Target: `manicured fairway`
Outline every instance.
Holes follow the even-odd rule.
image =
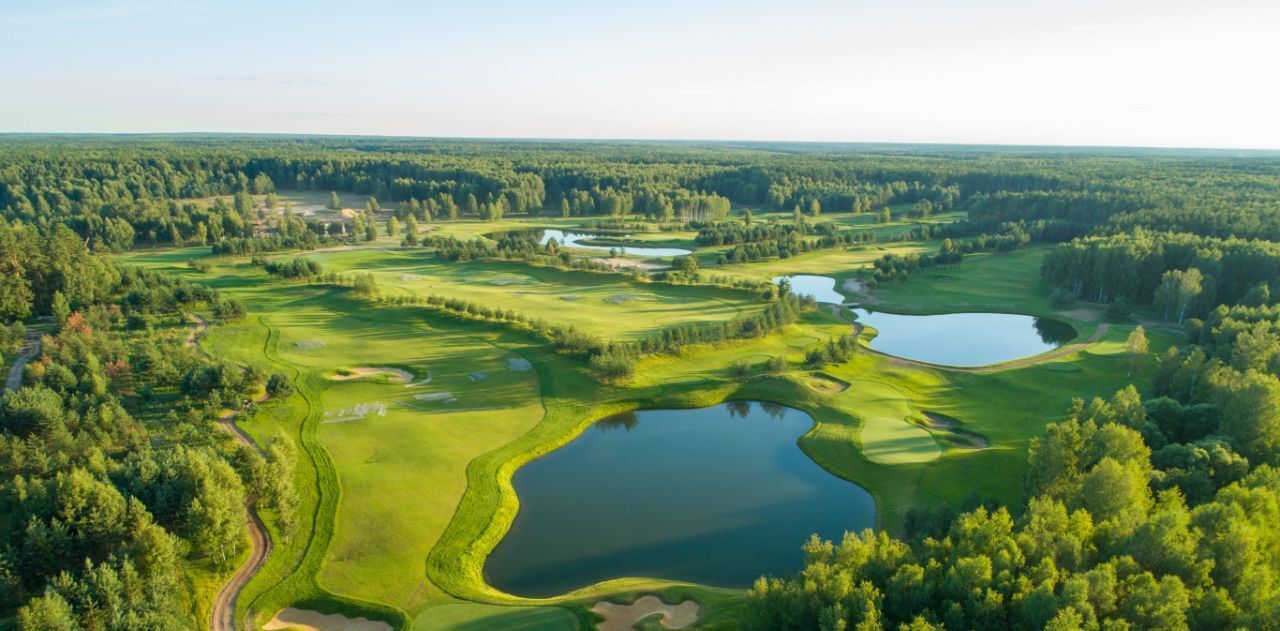
[[[517,631],[574,631],[578,629],[577,618],[566,609],[557,607],[520,607],[489,605],[475,603],[455,602],[426,609],[414,619],[411,631],[486,631],[494,629]]]
[[[423,295],[441,295],[506,308],[612,339],[635,338],[667,326],[695,322],[721,321],[760,310],[764,305],[753,293],[702,286],[674,286],[662,283],[636,282],[623,275],[569,271],[501,262],[449,263],[421,250],[351,250],[310,255],[331,271],[373,273],[383,291]]]
[[[411,629],[570,629],[591,616],[586,610],[600,597],[655,592],[699,599],[708,619],[731,624],[741,593],[624,577],[541,602],[540,608],[489,587],[481,571],[485,557],[506,531],[520,506],[509,478],[522,463],[570,441],[593,421],[616,412],[636,408],[703,407],[734,398],[776,402],[809,412],[816,424],[797,441],[802,450],[828,472],[861,485],[877,500],[877,526],[895,530],[911,507],[959,502],[974,495],[1012,503],[1020,497],[1028,443],[1076,397],[1108,396],[1126,379],[1123,343],[1133,324],[1113,324],[1099,341],[1069,354],[1015,369],[970,373],[914,366],[866,351],[818,370],[804,366],[805,352],[853,330],[828,309],[814,310],[778,334],[643,358],[629,383],[606,386],[589,377],[584,361],[554,353],[544,342],[501,326],[444,319],[423,307],[378,305],[355,297],[349,289],[291,283],[270,277],[243,258],[208,257],[206,248],[131,253],[126,260],[207,283],[245,302],[251,317],[240,323],[214,326],[201,345],[217,356],[294,376],[299,393],[286,401],[271,402],[241,424],[260,442],[287,439],[303,448],[296,484],[303,493],[296,534],[288,538],[271,523],[278,548],[239,604],[262,622],[283,606],[314,603],[324,609],[403,620]],[[596,274],[492,261],[444,262],[422,249],[374,247],[309,253],[329,271],[373,274],[384,294],[442,295],[513,310],[612,339],[634,339],[675,323],[724,321],[763,307],[751,292],[639,282],[620,274]],[[1050,308],[1037,279],[1041,249],[968,257],[958,266],[925,270],[901,284],[883,285],[861,298],[911,314],[980,309],[1050,315],[1070,321],[1085,338],[1097,329],[1096,313]],[[936,243],[899,243],[811,253],[788,259],[714,270],[762,280],[783,273],[823,273],[844,282],[885,252],[932,251]],[[1176,332],[1148,327],[1153,355],[1179,340]],[[496,228],[479,222],[446,224],[463,234]],[[944,414],[957,426],[926,426],[924,412]],[[203,275],[184,264],[188,258],[205,258],[213,267]],[[786,361],[786,372],[767,375],[765,363],[778,356]]]

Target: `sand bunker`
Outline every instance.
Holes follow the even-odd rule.
[[[405,384],[405,387],[415,387],[428,384],[432,381],[432,375],[429,371],[422,380],[416,382],[410,383]]]
[[[850,385],[848,382],[828,374],[820,372],[815,372],[808,376],[806,383],[809,387],[817,391],[827,394],[834,394],[848,389]]]
[[[409,274],[403,274],[398,278],[402,281],[417,281],[422,279],[422,277],[417,275]]]
[[[661,614],[661,625],[669,629],[683,629],[696,622],[700,612],[700,605],[692,600],[687,600],[676,605],[670,605],[662,602],[657,596],[648,595],[627,606],[606,601],[597,602],[592,608],[593,612],[602,616],[605,619],[596,626],[601,631],[631,631],[636,623],[655,614]]]
[[[325,341],[317,340],[302,340],[294,343],[294,348],[301,350],[314,350],[326,347]]]
[[[944,414],[925,411],[923,415],[926,421],[925,426],[932,430],[946,432],[948,442],[959,449],[984,449],[990,446],[985,436],[959,428],[959,420]]]
[[[349,618],[340,614],[324,614],[314,611],[291,608],[286,608],[277,613],[262,629],[273,631],[284,629],[300,629],[304,631],[392,631],[393,627],[386,622],[367,619],[363,617]]]
[[[559,296],[559,300],[570,301],[576,301],[581,300],[581,296],[573,295]]]
[[[356,217],[360,212],[351,208],[344,208],[339,211],[339,213],[342,218],[349,219]]]
[[[490,284],[497,286],[522,285],[528,284],[532,281],[526,278],[506,278],[504,279],[497,279],[490,281]]]
[[[359,368],[346,369],[342,372],[331,377],[332,381],[345,381],[382,374],[392,374],[387,380],[393,383],[408,383],[412,381],[413,375],[407,371],[401,369],[386,367],[357,367]]]
[[[507,365],[509,370],[521,372],[527,371],[531,369],[532,365],[529,361],[519,357],[511,357],[507,359]]]
[[[335,423],[352,421],[362,419],[370,415],[385,416],[387,411],[387,406],[379,401],[372,403],[360,404],[351,408],[328,411],[325,414],[326,419],[323,423]]]
[[[665,268],[666,266],[650,262],[618,257],[607,257],[603,258],[597,258],[596,260],[616,268],[629,268],[638,269],[644,271],[651,271]]]
[[[469,374],[468,376],[471,381],[476,382],[481,381],[488,378],[490,376],[485,372],[478,371]]]
[[[436,392],[434,393],[428,393],[417,395],[413,395],[415,399],[426,402],[432,402],[453,403],[458,400],[449,392]]]
[[[864,282],[856,278],[849,278],[843,281],[842,287],[845,291],[851,294],[859,294],[863,292],[865,287]]]
[[[640,297],[630,294],[617,294],[608,297],[604,301],[611,304],[617,304],[640,300]]]

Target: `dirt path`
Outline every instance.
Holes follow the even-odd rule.
[[[894,363],[900,365],[946,370],[955,372],[986,373],[1020,368],[1046,362],[1072,354],[1098,341],[1109,331],[1109,323],[1102,323],[1089,338],[1079,342],[1063,346],[1043,354],[1016,360],[984,366],[966,367],[947,366],[913,360],[883,353],[868,346],[862,347],[867,351],[887,358]],[[861,325],[854,323],[857,334],[861,332]]]
[[[25,366],[39,351],[41,346],[41,332],[36,330],[29,330],[21,350],[15,358],[6,380],[5,389],[10,391],[19,389],[21,383]]]
[[[237,599],[242,589],[264,565],[273,548],[273,543],[265,526],[252,505],[246,505],[246,523],[251,545],[251,551],[248,559],[231,577],[218,593],[211,607],[210,616],[210,631],[235,631],[237,627],[234,619]],[[234,422],[236,417],[253,405],[267,400],[265,393],[240,409],[224,411],[219,417],[219,423],[234,435],[237,441],[263,453],[262,449]],[[186,337],[186,343],[193,348],[198,348],[198,339],[209,327],[209,323],[197,314],[187,312],[186,316],[197,326]]]

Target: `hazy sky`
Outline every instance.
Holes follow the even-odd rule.
[[[0,0],[0,131],[222,131],[509,137],[748,139],[1280,148],[1280,0],[1003,0],[695,1],[408,1]]]

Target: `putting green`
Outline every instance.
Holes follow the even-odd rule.
[[[864,455],[872,461],[887,464],[921,463],[935,460],[941,453],[941,449],[930,433],[926,430],[901,418],[881,416],[870,416],[865,419],[861,435]]]

